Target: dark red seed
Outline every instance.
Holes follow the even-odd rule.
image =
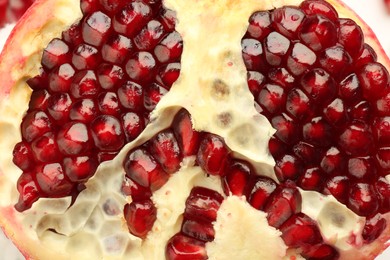
[[[352,59],[348,53],[340,46],[334,46],[327,48],[319,57],[319,62],[324,69],[330,73],[333,77],[338,78],[342,78],[346,73],[350,67],[352,63]]]
[[[347,102],[356,102],[361,100],[362,94],[362,88],[360,87],[360,83],[355,73],[349,75],[345,78],[339,83],[339,90],[341,98],[342,98]]]
[[[350,186],[349,196],[348,201],[348,207],[357,214],[361,216],[367,216],[371,215],[378,210],[379,205],[378,198],[377,194],[372,185],[365,183],[355,183]]]
[[[362,234],[363,239],[368,243],[370,243],[377,239],[382,233],[386,228],[387,226],[386,220],[382,218],[380,214],[376,214],[376,215],[372,217],[367,219]]]
[[[100,63],[100,52],[94,47],[90,45],[83,43],[84,44],[80,44],[76,49],[75,47],[72,57],[72,65],[79,70],[89,69],[93,69],[97,67]]]
[[[166,31],[173,31],[175,28],[177,20],[176,13],[174,10],[164,8],[164,9],[161,10],[161,13],[159,19],[160,21],[163,25]]]
[[[279,112],[282,108],[286,101],[286,94],[283,88],[277,85],[273,84],[265,84],[259,94],[257,100],[260,106],[268,112],[272,114]]]
[[[293,146],[293,151],[294,153],[300,160],[304,161],[306,165],[314,165],[318,163],[319,161],[320,150],[315,146],[309,143],[303,141],[299,141],[296,145]]]
[[[40,162],[56,162],[61,159],[61,155],[59,152],[55,137],[53,133],[49,132],[43,135],[36,138],[31,144],[31,148],[35,159]]]
[[[36,90],[47,89],[48,87],[48,73],[41,67],[40,66],[38,75],[35,76],[26,80],[26,83],[29,85],[31,89]]]
[[[133,111],[137,111],[142,110],[143,106],[143,95],[144,95],[142,86],[136,83],[131,81],[128,81],[122,85],[117,91],[119,99],[121,105]]]
[[[390,170],[390,147],[382,147],[380,148],[379,148],[376,155],[376,159],[379,165],[382,169],[386,171]]]
[[[226,195],[230,195],[242,196],[246,195],[249,181],[252,173],[252,170],[250,165],[243,161],[234,160],[227,166],[226,170],[226,174],[223,178],[223,188]]]
[[[19,199],[14,208],[20,212],[21,212],[31,208],[32,204],[36,201],[42,196],[41,191],[36,182],[35,178],[33,178],[33,174],[30,172],[24,172],[19,178],[17,182],[17,189],[20,195],[19,194]]]
[[[90,138],[87,126],[85,124],[78,122],[70,122],[65,124],[58,133],[56,138],[59,150],[62,154],[67,155],[78,155],[87,151],[91,148],[91,138]]]
[[[152,156],[147,150],[142,148],[138,148],[138,149],[130,151],[127,155],[124,164],[124,168],[127,176],[141,186],[150,188],[153,191],[157,190],[163,186],[168,180],[169,176],[162,168],[161,166]]]
[[[157,80],[159,81],[169,90],[174,83],[178,78],[180,74],[180,71],[181,67],[180,63],[171,63],[161,67],[158,73]]]
[[[323,115],[327,122],[335,126],[339,126],[346,122],[347,116],[346,109],[344,103],[344,101],[338,98],[337,98],[334,100],[328,105],[323,109]]]
[[[244,62],[248,70],[253,70],[257,71],[262,69],[264,67],[263,56],[263,50],[262,45],[258,40],[252,39],[243,39],[241,43],[242,49],[242,54]]]
[[[338,22],[338,14],[334,7],[327,2],[326,1],[316,0],[306,0],[301,3],[299,7],[300,7],[302,11],[304,11],[306,15],[320,14],[326,17],[330,20],[336,23]]]
[[[297,183],[302,189],[306,190],[310,190],[317,191],[321,192],[323,188],[323,179],[324,173],[317,167],[313,167],[315,168],[307,168],[299,178]]]
[[[52,125],[52,124],[49,118],[45,112],[41,111],[37,110],[39,111],[34,111],[27,114],[24,118],[21,124],[21,128],[22,136],[27,142],[31,142],[32,141],[36,138],[40,136],[41,136],[47,132],[51,131]]]
[[[390,116],[390,89],[386,89],[384,92],[383,96],[378,99],[374,104],[374,110],[378,115],[379,116]]]
[[[134,112],[128,112],[124,114],[123,114],[121,118],[121,122],[124,132],[126,136],[126,141],[129,142],[133,141],[133,140],[139,136],[144,129],[145,127],[145,122],[143,118],[138,114]]]
[[[272,126],[277,130],[275,134],[275,136],[285,143],[289,144],[293,143],[300,137],[299,135],[300,133],[298,127],[299,127],[294,120],[287,115],[283,113],[282,115],[278,116],[275,117],[271,119]]]
[[[157,210],[153,203],[150,199],[139,201],[134,201],[129,204],[126,204],[124,210],[124,216],[130,233],[140,238],[145,239],[148,233],[152,228],[154,223],[157,218]]]
[[[230,152],[227,147],[224,141],[221,137],[211,134],[207,134],[200,142],[200,146],[197,155],[197,161],[202,169],[208,174],[213,175],[217,175],[222,176],[226,174],[225,169],[228,160],[228,156]]]
[[[206,188],[197,186],[192,189],[190,194],[186,201],[186,206],[184,216],[189,218],[193,218],[195,217],[203,220],[212,222],[216,220],[218,210],[224,198],[217,192],[213,190]]]
[[[311,246],[311,247],[306,248],[302,254],[302,256],[309,260],[338,260],[339,258],[339,254],[337,250],[333,247],[327,244],[321,244],[323,243],[320,244]]]
[[[120,64],[132,53],[133,49],[133,45],[131,39],[128,38],[120,34],[116,34],[118,35],[113,35],[109,37],[102,47],[101,51],[102,53],[102,57],[105,61],[117,64]]]
[[[123,9],[122,9],[114,16],[113,23],[113,27],[118,33],[130,36],[133,36],[137,32],[147,23],[151,16],[152,12],[151,8],[147,5],[139,1],[135,1],[125,6]]]
[[[348,109],[348,113],[351,119],[355,119],[359,121],[363,121],[367,122],[370,119],[372,110],[370,105],[369,102],[365,101],[360,101],[362,102],[359,102]]]
[[[81,25],[78,23],[74,23],[65,31],[62,32],[62,39],[71,46],[73,47],[77,46],[82,43],[83,43],[83,41],[81,33]],[[85,0],[81,0],[81,2],[85,2]],[[87,0],[90,1],[92,0]]]
[[[65,42],[57,38],[54,38],[54,39],[50,41],[46,48],[44,49],[41,62],[44,67],[49,70],[62,64],[69,62],[70,58],[70,54],[69,47]]]
[[[324,194],[330,194],[334,196],[337,200],[345,204],[347,201],[348,194],[349,188],[349,184],[350,180],[345,176],[334,176],[326,181],[325,183],[324,190]]]
[[[119,84],[123,78],[124,77],[124,73],[122,68],[116,65],[109,64],[103,63],[97,69],[97,74],[100,85],[103,89],[109,90],[118,87]]]
[[[303,43],[307,44],[312,50],[317,51],[323,50],[328,47],[332,46],[336,43],[337,39],[337,29],[335,25],[332,21],[325,17],[321,15],[316,14],[312,15],[306,17],[303,22],[299,34],[299,36]]]
[[[31,95],[30,101],[29,104],[29,110],[46,110],[48,105],[48,101],[50,96],[49,92],[46,90],[42,89],[42,90],[33,91]]]
[[[337,91],[336,84],[333,78],[324,70],[319,68],[314,69],[309,71],[303,75],[300,82],[303,90],[308,94],[310,98],[316,102],[324,103],[333,99]]]
[[[121,190],[125,195],[130,196],[131,196],[134,201],[138,201],[146,199],[151,197],[152,195],[151,190],[138,184],[125,175]]]
[[[363,92],[363,96],[368,100],[373,101],[383,96],[384,91],[388,88],[389,80],[389,74],[386,68],[382,64],[374,62],[376,63],[369,63],[362,67],[358,74],[357,74],[360,81]]]
[[[325,147],[332,143],[333,137],[332,139],[333,134],[332,127],[321,117],[315,117],[309,122],[303,125],[303,139],[308,142],[317,146]]]
[[[141,83],[143,82],[147,82],[151,79],[153,78],[156,73],[156,62],[153,56],[153,55],[148,52],[138,52],[130,58],[126,64],[126,71],[129,77],[134,80]]]
[[[301,160],[294,156],[289,154],[286,154],[276,161],[275,169],[275,173],[279,180],[284,181],[288,179],[290,180],[294,180],[298,178],[303,172],[303,164]]]
[[[120,123],[117,118],[107,115],[100,115],[91,122],[90,129],[92,137],[97,148],[103,151],[116,151],[120,149],[124,144],[124,134]]]
[[[254,97],[258,96],[259,93],[262,88],[263,83],[265,82],[265,78],[264,75],[259,72],[253,71],[248,71],[247,74],[247,81],[249,89]]]
[[[373,139],[372,134],[368,126],[364,123],[356,122],[357,123],[352,123],[347,126],[343,131],[339,138],[338,144],[339,144],[341,149],[349,155],[364,155],[368,154],[371,150],[373,145]]]
[[[279,68],[281,67],[277,68],[271,68],[268,73],[268,78],[273,82],[281,86],[285,89],[287,90],[291,89],[294,85],[295,80],[294,76],[289,73],[285,68]]]
[[[253,207],[260,210],[264,210],[265,205],[267,201],[267,200],[274,191],[275,190],[277,186],[276,182],[269,178],[265,177],[257,177],[254,181],[253,187],[252,188],[249,192],[248,199],[248,201],[252,207]]]
[[[74,68],[69,64],[65,63],[54,69],[49,75],[49,89],[53,92],[67,92],[70,88],[75,72]]]
[[[190,114],[184,108],[178,112],[173,121],[172,126],[177,140],[181,149],[183,156],[188,156],[195,155],[198,150],[200,142],[200,133],[193,129],[192,120]]]
[[[154,83],[145,88],[144,91],[144,106],[146,110],[151,111],[155,108],[158,103],[165,94],[169,91],[165,88],[156,83]]]
[[[293,75],[298,76],[305,72],[308,68],[314,64],[317,58],[315,53],[307,47],[304,45],[298,42],[299,43],[295,43],[290,54],[287,59],[287,68]]]
[[[382,213],[387,213],[390,209],[390,185],[388,181],[387,181],[385,177],[379,177],[379,179],[374,184],[376,188],[378,196],[379,196],[380,202],[379,212]]]
[[[376,179],[376,168],[375,163],[372,157],[366,156],[368,157],[360,157],[350,158],[348,162],[348,173],[351,178],[354,179],[362,181],[370,181]]]
[[[165,31],[163,26],[159,21],[155,20],[150,20],[146,25],[138,34],[134,39],[135,44],[139,50],[147,51],[151,51],[159,42],[165,35]]]
[[[13,163],[22,170],[25,171],[33,168],[34,166],[34,160],[32,151],[30,146],[29,143],[25,142],[20,142],[15,145],[13,152]]]
[[[264,47],[265,57],[269,65],[274,66],[280,66],[281,63],[288,51],[290,46],[290,42],[287,38],[280,34],[276,32],[271,32],[264,41]]]
[[[154,53],[158,61],[162,63],[166,63],[178,61],[183,51],[183,41],[181,36],[178,32],[174,31],[166,36],[155,48]]]
[[[274,24],[276,30],[287,37],[291,39],[297,38],[297,33],[302,25],[303,20],[304,22],[305,14],[301,10],[295,7],[287,6],[286,7],[276,8],[272,13],[272,20]]]
[[[183,223],[182,224],[181,231],[183,234],[201,241],[208,242],[210,242],[214,240],[215,231],[214,230],[213,225],[211,222],[200,220],[184,219]]]
[[[189,237],[178,233],[171,238],[168,242],[166,247],[165,256],[167,260],[186,260],[184,259],[193,260],[204,260],[208,259],[204,242]]]
[[[96,159],[91,155],[87,156],[69,157],[64,158],[63,163],[65,173],[68,178],[73,182],[83,182],[87,180],[94,175],[98,166],[98,163]]]
[[[96,73],[92,70],[83,70],[76,73],[74,77],[71,85],[70,90],[71,95],[75,98],[91,98],[95,97],[100,90],[100,87],[97,81]]]
[[[271,30],[271,20],[270,13],[267,11],[261,11],[253,13],[249,19],[249,24],[247,32],[249,36],[253,38],[262,41],[265,37],[265,36],[269,34]]]
[[[372,63],[377,61],[377,55],[376,53],[371,46],[366,43],[364,43],[363,46],[363,48],[359,56],[355,59],[354,64],[355,68],[359,69],[361,67],[368,63]]]
[[[82,36],[85,42],[94,46],[101,46],[109,34],[111,26],[111,18],[102,12],[101,11],[97,11],[85,17],[82,23]]]
[[[338,148],[334,147],[330,147],[325,153],[320,163],[321,169],[325,172],[329,174],[332,174],[342,172],[346,166],[346,162],[347,163],[345,154],[341,152]]]
[[[340,18],[342,19],[339,19],[340,28],[339,26],[338,41],[339,43],[344,46],[345,50],[350,54],[352,58],[354,58],[362,52],[364,39],[363,33],[359,25],[355,24],[357,23],[352,20],[347,18]]]
[[[300,89],[294,88],[287,94],[286,104],[285,106],[288,113],[299,120],[304,120],[309,117],[312,116],[313,111],[309,108],[312,106],[312,102],[308,96]]]
[[[36,176],[37,182],[39,186],[43,193],[50,197],[63,197],[69,195],[73,188],[74,184],[69,181],[65,176],[62,165],[58,163],[53,163],[51,164],[41,165],[37,167],[36,172]]]
[[[73,104],[70,110],[69,117],[72,120],[79,121],[84,123],[88,123],[95,119],[98,113],[98,109],[95,103],[92,99],[81,99],[73,103]]]
[[[99,94],[97,99],[99,111],[103,114],[109,115],[116,116],[120,113],[121,109],[116,93],[112,92],[103,92]]]
[[[102,6],[107,12],[114,13],[118,11],[125,3],[122,2],[124,1],[118,0],[99,0],[99,1]]]

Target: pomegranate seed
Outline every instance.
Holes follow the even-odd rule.
[[[124,143],[124,135],[119,121],[115,117],[107,115],[100,115],[91,122],[90,129],[96,147],[103,151],[116,151],[123,147]]]
[[[90,149],[91,142],[88,131],[87,126],[82,123],[72,122],[65,125],[58,133],[57,138],[57,142],[60,152],[66,155],[78,155]]]
[[[369,63],[363,66],[358,75],[362,88],[364,97],[369,100],[374,100],[382,96],[389,83],[389,74],[386,68],[382,64],[378,63]]]
[[[270,225],[276,228],[278,228],[289,218],[294,214],[300,212],[301,200],[301,196],[299,192],[294,183],[290,181],[286,181],[286,182],[276,188],[274,192],[270,196],[266,203],[264,210],[267,214],[267,219]]]
[[[53,92],[67,92],[70,88],[75,72],[74,68],[69,64],[65,63],[54,69],[49,75],[49,89]]]
[[[63,197],[69,195],[73,188],[73,184],[66,178],[64,173],[63,168],[60,163],[53,163],[39,166],[36,170],[36,176],[37,182],[41,190],[47,195],[51,197]]]
[[[83,41],[81,33],[81,28],[80,24],[76,23],[74,24],[72,24],[67,30],[62,32],[62,39],[68,44],[72,47],[78,46],[79,45],[83,43]],[[81,0],[81,2],[85,1],[86,0]]]
[[[277,131],[275,134],[276,138],[277,137],[282,141],[287,144],[295,142],[299,137],[298,126],[294,121],[294,120],[287,115],[283,113],[282,115],[274,117],[271,121],[272,125]]]
[[[379,207],[378,198],[377,194],[372,186],[366,183],[355,183],[350,186],[350,189],[348,203],[349,208],[359,215],[364,216],[368,216],[377,211],[378,207]]]
[[[305,190],[322,191],[323,187],[323,183],[322,176],[324,175],[322,171],[317,167],[313,167],[315,168],[310,168],[305,170],[303,174],[299,177],[298,181],[298,185]]]
[[[363,44],[364,38],[363,33],[360,27],[353,20],[346,18],[342,18],[338,20],[340,24],[338,36],[338,42],[343,45],[346,50],[351,56],[353,58],[360,54],[363,48]]]
[[[134,80],[138,82],[146,82],[148,81],[155,75],[156,71],[156,62],[153,56],[153,55],[148,52],[138,52],[133,56],[129,59],[126,65],[126,71],[129,77]]]
[[[223,188],[226,195],[230,195],[230,194],[238,196],[242,196],[246,195],[247,191],[248,185],[249,180],[252,173],[252,169],[250,165],[243,161],[234,160],[227,166],[226,170],[226,174],[223,178]]]
[[[269,65],[274,66],[279,66],[284,58],[288,51],[290,46],[290,42],[287,38],[280,34],[276,32],[271,32],[266,38],[264,42],[264,47],[265,57]]]
[[[153,191],[157,190],[163,186],[168,180],[169,176],[162,168],[161,166],[152,156],[147,150],[142,148],[137,149],[129,152],[126,157],[124,165],[124,168],[128,177],[138,184],[144,187],[149,187]]]
[[[85,42],[94,46],[101,46],[102,44],[108,36],[111,25],[111,18],[105,14],[100,11],[98,11],[91,14],[84,18],[84,22],[82,24],[82,36]]]
[[[318,148],[313,145],[309,143],[302,141],[301,141],[294,145],[293,149],[294,155],[295,155],[302,161],[306,161],[306,165],[311,165],[318,164],[319,160],[320,160],[319,156],[320,152]]]
[[[300,75],[307,69],[312,65],[315,63],[316,59],[317,58],[315,53],[307,47],[304,45],[300,43],[295,43],[290,54],[287,59],[287,67],[290,72],[294,75],[296,76]]]
[[[258,70],[264,67],[262,54],[263,54],[262,44],[258,41],[254,39],[244,39],[241,44],[242,46],[243,54],[242,54],[246,67],[250,70]]]
[[[74,98],[89,98],[93,97],[100,91],[100,87],[97,81],[96,75],[94,71],[90,70],[85,70],[78,72],[74,77],[73,81],[71,85],[70,90],[71,93]]]
[[[58,93],[51,96],[48,101],[48,111],[51,116],[54,120],[62,122],[67,121],[69,117],[70,109],[72,104],[72,100],[70,96],[66,93]]]
[[[352,63],[352,59],[350,56],[342,47],[338,46],[334,46],[326,49],[325,50],[319,57],[319,62],[324,69],[330,73],[336,78],[341,78],[347,73],[346,69],[349,68]]]
[[[59,160],[60,156],[58,148],[54,134],[49,132],[35,139],[31,144],[31,148],[33,152],[35,159],[41,162],[55,162]]]
[[[22,136],[27,142],[31,142],[32,141],[36,138],[50,131],[51,131],[52,125],[50,120],[46,113],[38,110],[39,111],[33,111],[27,114],[24,118],[21,124],[21,128]]]
[[[106,11],[110,13],[114,13],[120,10],[120,8],[126,3],[122,3],[124,2],[120,0],[99,0],[100,3]]]
[[[40,68],[39,69],[39,74],[32,78],[27,79],[26,82],[33,90],[47,89],[48,87],[48,74],[42,67]]]
[[[97,108],[94,101],[91,99],[81,99],[77,101],[72,105],[72,106],[69,113],[69,118],[72,120],[76,120],[84,123],[88,123],[92,121],[97,115]]]
[[[27,172],[22,174],[18,180],[17,185],[17,189],[19,192],[19,199],[15,206],[15,207],[17,211],[21,212],[30,208],[34,202],[38,200],[41,194],[41,191],[37,184],[36,180],[33,177],[32,173]]]
[[[272,21],[274,22],[275,26],[275,30],[289,38],[293,39],[297,37],[297,33],[300,28],[305,17],[305,14],[299,9],[294,7],[286,6],[287,7],[283,7],[275,9],[272,13]]]
[[[376,159],[380,167],[384,170],[390,170],[390,148],[388,147],[382,147],[380,148],[379,148],[376,155]]]
[[[217,212],[224,198],[218,192],[202,187],[194,187],[186,201],[186,206],[184,216],[190,218],[196,216],[196,218],[201,219],[205,221],[210,221],[212,222],[216,220],[217,216]]]
[[[145,199],[150,198],[152,195],[151,190],[138,184],[126,176],[125,175],[124,180],[122,186],[122,191],[125,195],[130,196],[131,196],[134,201],[141,201]]]
[[[325,172],[329,174],[333,174],[335,173],[342,172],[346,166],[346,157],[339,149],[335,147],[332,147],[327,150],[320,163],[321,169]]]
[[[134,112],[126,112],[128,113],[122,115],[121,120],[122,125],[124,132],[126,136],[126,141],[128,142],[132,141],[141,134],[145,127],[145,122],[143,118],[138,114]]]
[[[269,141],[269,149],[271,154],[274,158],[278,158],[282,156],[287,150],[287,147],[284,142],[281,141],[281,140],[274,136],[272,136]]]
[[[183,156],[188,156],[195,155],[198,150],[200,141],[200,133],[194,130],[193,128],[190,114],[185,109],[181,109],[177,114],[174,119],[172,124],[175,135],[181,149]]]
[[[314,118],[303,126],[303,139],[308,142],[315,145],[320,146],[326,147],[327,146],[332,142],[332,135],[333,135],[331,126],[321,117],[318,117]]]
[[[373,138],[371,132],[366,124],[360,123],[352,123],[346,127],[340,136],[338,143],[345,152],[350,155],[366,155],[372,148]]]
[[[135,44],[139,50],[148,51],[152,50],[159,42],[165,35],[164,27],[163,26],[159,21],[155,20],[150,20],[147,24],[134,39]]]
[[[177,19],[176,16],[176,12],[172,10],[168,9],[163,9],[159,18],[160,21],[163,25],[165,29],[166,30],[171,32],[172,31],[175,29]]]
[[[270,13],[266,11],[260,11],[252,14],[250,18],[249,17],[248,35],[253,38],[262,41],[265,37],[265,36],[269,34],[271,30],[270,25],[271,27],[271,20]]]
[[[103,92],[98,95],[98,106],[101,113],[103,114],[115,116],[119,114],[121,109],[120,108],[118,99],[117,95],[113,92]]]
[[[372,242],[378,238],[386,228],[387,226],[386,220],[382,218],[380,214],[378,214],[366,220],[366,223],[363,230],[362,235],[363,239],[368,243]]]
[[[261,89],[265,79],[264,75],[258,72],[254,71],[248,71],[247,76],[247,81],[249,89],[251,92],[253,96],[257,97]]]
[[[295,78],[284,68],[272,68],[269,70],[268,77],[272,82],[273,82],[281,86],[285,89],[288,90],[292,88],[294,84],[295,80]]]
[[[336,126],[341,125],[346,122],[347,116],[346,109],[344,103],[344,101],[338,98],[334,99],[329,105],[325,107],[323,111],[323,115],[327,122],[331,124]]]
[[[137,111],[142,109],[143,107],[143,90],[142,86],[136,83],[131,81],[127,81],[119,88],[117,93],[118,93],[119,100],[121,105],[133,111]]]
[[[64,63],[65,63],[69,62],[70,58],[69,48],[67,44],[63,41],[59,39],[55,38],[54,38],[47,46],[44,50],[42,56],[42,60],[41,62],[44,67],[50,70]]]
[[[331,46],[335,44],[337,40],[337,29],[335,25],[332,21],[325,17],[321,15],[311,15],[306,17],[302,24],[299,34],[300,39],[310,48],[315,51],[319,51]]]
[[[157,218],[157,210],[153,203],[150,199],[148,199],[141,201],[134,201],[129,204],[126,204],[124,210],[124,216],[126,220],[129,231],[132,234],[143,239],[147,236],[148,232],[152,229],[154,223]]]
[[[29,110],[46,110],[48,105],[48,101],[50,96],[50,94],[47,90],[41,89],[43,90],[34,91],[32,92],[29,104]]]
[[[249,191],[248,201],[252,207],[263,211],[267,200],[274,191],[276,189],[277,185],[272,179],[265,177],[257,177],[254,182],[254,184],[252,188],[253,189]]]
[[[277,85],[273,84],[265,84],[262,88],[257,99],[257,101],[261,107],[271,114],[275,114],[281,110],[281,106],[286,102],[286,93],[285,93],[283,88]]]
[[[82,43],[74,51],[72,57],[72,65],[79,70],[89,69],[93,69],[97,67],[97,66],[100,62],[100,54],[98,50],[94,47],[90,45]]]
[[[362,101],[354,105],[350,108],[348,110],[349,115],[351,119],[354,119],[360,121],[368,121],[371,113],[371,109],[370,104],[366,101]]]
[[[390,185],[388,181],[384,177],[380,177],[376,182],[375,185],[377,192],[378,195],[380,199],[380,203],[379,212],[381,213],[385,213],[389,211],[390,209]]]
[[[107,61],[108,62],[119,64],[123,62],[133,50],[133,47],[131,39],[119,34],[115,35],[113,35],[109,37],[102,47],[101,51],[103,60]]]
[[[348,76],[342,80],[339,84],[339,86],[340,96],[345,99],[346,102],[350,102],[349,101],[353,102],[360,101],[362,96],[362,90],[360,87],[360,83],[355,73],[353,73]]]
[[[176,31],[169,34],[155,47],[154,52],[155,55],[159,62],[164,63],[173,62],[179,59],[183,51],[183,41],[181,35],[177,32]]]
[[[381,97],[374,103],[374,107],[375,111],[378,115],[379,116],[390,116],[390,89],[386,89],[384,92],[384,95]]]
[[[356,157],[354,158],[350,158],[348,162],[348,172],[349,176],[353,179],[366,181],[370,181],[370,179],[375,178],[376,173],[376,169],[374,165],[375,163],[372,157]]]
[[[291,217],[279,228],[282,233],[282,238],[287,246],[292,247],[298,247],[311,245],[315,245],[322,242],[322,237],[320,231],[317,226],[316,222],[315,222],[306,215],[302,213],[297,213]]]
[[[223,139],[218,136],[212,134],[208,134],[201,140],[199,150],[197,156],[197,161],[202,169],[208,174],[212,175],[216,175],[223,176],[225,173],[225,169],[228,159],[229,151],[224,142]]]
[[[338,23],[338,14],[334,7],[325,1],[317,0],[307,0],[302,2],[299,6],[301,10],[305,12],[306,15],[320,14],[321,15],[336,23],[337,21]]]
[[[184,220],[182,224],[181,231],[181,232],[185,235],[189,237],[195,238],[195,239],[206,242],[210,242],[214,240],[215,231],[214,230],[213,225],[211,222],[199,220],[185,219]]]
[[[22,170],[25,171],[33,168],[34,166],[34,161],[33,154],[31,148],[27,142],[20,142],[15,145],[13,152],[13,163],[17,166]]]
[[[197,260],[205,260],[208,258],[207,255],[204,242],[186,236],[181,234],[176,234],[168,241],[166,249],[165,256],[167,260],[182,260],[186,259]]]
[[[113,28],[114,28],[116,32],[129,36],[133,36],[137,32],[147,23],[150,18],[152,9],[147,5],[139,1],[135,1],[127,5],[119,12],[114,16],[113,24]]]
[[[279,180],[288,180],[286,179],[294,180],[296,179],[302,174],[303,170],[303,166],[301,161],[293,155],[286,154],[276,161],[275,169],[275,173],[277,176]]]
[[[178,78],[180,74],[180,71],[181,67],[180,63],[171,63],[161,67],[159,72],[158,73],[158,80],[169,90],[173,84]]]
[[[295,88],[288,93],[286,100],[286,109],[290,115],[300,120],[304,120],[309,117],[312,116],[312,110],[310,109],[311,105],[311,101],[307,95],[301,90],[296,88]]]
[[[360,54],[355,60],[354,62],[355,68],[359,69],[361,67],[368,63],[373,63],[377,61],[377,55],[371,46],[365,43],[363,44],[363,48]]]
[[[96,170],[98,166],[98,163],[96,159],[90,156],[78,156],[80,157],[76,157],[64,158],[63,163],[64,168],[66,176],[73,182],[82,182],[87,180],[91,177],[92,177]]]
[[[118,86],[119,84],[122,80],[124,76],[124,73],[122,68],[116,65],[109,64],[103,63],[97,69],[97,74],[100,85],[103,89],[110,90]]]
[[[144,106],[146,110],[151,111],[155,108],[158,103],[165,94],[168,93],[168,90],[156,83],[153,83],[143,90],[145,91],[144,96]]]
[[[337,200],[345,204],[347,200],[348,193],[349,187],[349,181],[348,177],[344,176],[334,176],[326,181],[324,189],[324,193],[333,195]]]
[[[312,246],[311,246],[306,249],[301,255],[307,259],[314,260],[335,260],[339,259],[339,254],[335,248],[329,245],[325,244],[320,244]]]
[[[80,0],[80,6],[82,11],[84,15],[87,14],[91,13],[95,11],[100,7],[98,1],[92,0]]]

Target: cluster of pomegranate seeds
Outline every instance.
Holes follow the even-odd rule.
[[[14,147],[14,163],[24,172],[18,184],[20,199],[15,208],[20,211],[27,210],[39,197],[61,197],[77,193],[79,187],[93,175],[101,162],[111,160],[127,142],[134,140],[143,130],[149,121],[149,115],[164,94],[166,94],[180,73],[180,61],[183,45],[181,36],[175,31],[175,13],[162,7],[161,1],[151,1],[143,0],[125,1],[85,0],[80,2],[83,15],[81,20],[62,33],[62,37],[53,39],[43,51],[41,74],[27,81],[33,90],[28,110],[21,124],[22,141]],[[161,136],[152,152],[159,153],[158,142],[162,142],[170,136]],[[149,155],[140,150],[136,156],[147,159]],[[140,206],[129,207],[129,216]],[[155,179],[162,177],[156,173]],[[150,203],[145,200],[144,205]]]
[[[275,172],[280,182],[293,181],[304,190],[313,190],[332,195],[358,215],[367,217],[366,232],[372,231],[368,242],[379,235],[386,224],[379,214],[390,212],[389,201],[390,184],[384,177],[389,174],[390,166],[390,88],[389,73],[383,65],[377,62],[377,55],[371,47],[365,43],[362,29],[353,21],[346,18],[339,18],[335,9],[324,0],[306,0],[299,7],[287,6],[270,11],[255,12],[249,19],[249,27],[242,41],[242,53],[248,72],[248,85],[256,101],[262,109],[261,113],[266,116],[277,131],[269,142],[269,149],[276,162]],[[374,223],[380,223],[378,228],[373,228]]]
[[[21,17],[25,12],[32,4],[35,0],[3,0],[1,1],[0,2],[0,28],[4,27],[6,24],[13,23],[19,20]]]
[[[123,164],[126,174],[122,187],[123,194],[133,197],[131,202],[124,207],[124,214],[130,233],[144,239],[151,230],[156,219],[157,210],[152,201],[152,193],[162,187],[168,180],[170,175],[176,173],[180,168],[180,164],[185,156],[195,156],[197,165],[203,170],[206,175],[213,175],[221,177],[225,195],[245,196],[249,204],[256,209],[266,212],[268,223],[282,232],[282,237],[288,247],[300,249],[308,259],[337,259],[339,254],[334,248],[324,242],[316,222],[301,212],[301,196],[294,182],[290,180],[278,184],[269,177],[259,176],[248,162],[234,158],[231,151],[220,136],[205,132],[200,132],[193,130],[190,114],[183,108],[176,115],[170,128],[161,131],[144,144],[129,151]],[[166,259],[208,259],[204,244],[214,240],[215,231],[213,225],[216,220],[218,209],[225,198],[216,191],[202,187],[194,187],[186,201],[181,230],[168,241],[166,248]],[[366,228],[367,237],[377,233],[381,226],[377,226],[378,219],[373,219],[370,226]]]

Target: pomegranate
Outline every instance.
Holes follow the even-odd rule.
[[[22,0],[24,1],[16,0],[4,0],[0,1],[0,28],[4,27],[6,24],[13,23],[20,19],[21,17],[25,12],[32,4],[35,0]]]
[[[212,1],[152,0],[112,1],[104,0],[38,0],[16,26],[0,57],[0,74],[3,79],[0,98],[0,134],[3,138],[0,163],[0,216],[1,226],[28,259],[99,259],[103,258],[162,259],[373,259],[388,246],[390,213],[389,154],[389,73],[390,63],[372,32],[351,10],[340,2],[319,0],[259,1],[216,0]]]

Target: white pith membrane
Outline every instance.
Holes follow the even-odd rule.
[[[165,185],[152,196],[158,210],[157,221],[145,241],[133,236],[129,233],[122,214],[123,206],[132,199],[123,196],[120,190],[124,174],[122,163],[127,151],[142,144],[163,129],[169,127],[176,112],[182,107],[186,108],[192,116],[196,130],[214,133],[223,137],[231,150],[235,151],[238,156],[251,162],[258,171],[276,180],[273,171],[274,161],[268,152],[268,140],[274,132],[268,120],[257,113],[253,105],[253,97],[247,88],[245,67],[241,57],[241,39],[247,28],[247,18],[256,10],[268,10],[285,5],[299,5],[300,0],[281,1],[237,0],[165,0],[165,5],[176,11],[179,23],[175,29],[183,36],[184,48],[181,64],[181,75],[168,94],[161,100],[153,114],[154,120],[136,140],[128,144],[114,160],[102,164],[93,178],[88,181],[86,190],[80,193],[75,203],[69,208],[71,198],[53,199],[41,199],[33,205],[32,209],[19,214],[12,208],[18,197],[16,182],[21,172],[12,162],[12,149],[20,139],[19,125],[27,107],[30,91],[24,80],[37,74],[42,50],[48,42],[81,17],[78,0],[54,0],[57,9],[53,12],[56,18],[45,24],[39,33],[31,31],[22,47],[23,55],[30,57],[20,70],[12,70],[16,84],[8,97],[0,101],[0,148],[2,152],[0,159],[0,211],[8,214],[0,223],[5,226],[17,222],[18,231],[6,230],[7,235],[16,240],[23,239],[26,253],[34,259],[160,259],[164,259],[166,242],[180,229],[186,199],[194,186],[203,186],[222,192],[219,177],[206,177],[199,167],[193,167],[194,158],[187,158],[183,161],[181,170],[173,175]],[[231,197],[223,202],[215,224],[216,236],[214,241],[207,244],[210,259],[264,259],[265,255],[270,259],[288,258],[297,252],[287,252],[279,231],[267,225],[265,213],[252,209],[244,200]],[[317,221],[325,241],[335,246],[339,251],[342,259],[370,259],[360,235],[365,221],[331,197],[314,192],[301,191],[303,199],[302,212]],[[380,238],[373,243],[383,244],[385,238]],[[230,120],[228,124],[223,123],[227,116]],[[390,221],[390,213],[383,217]]]

